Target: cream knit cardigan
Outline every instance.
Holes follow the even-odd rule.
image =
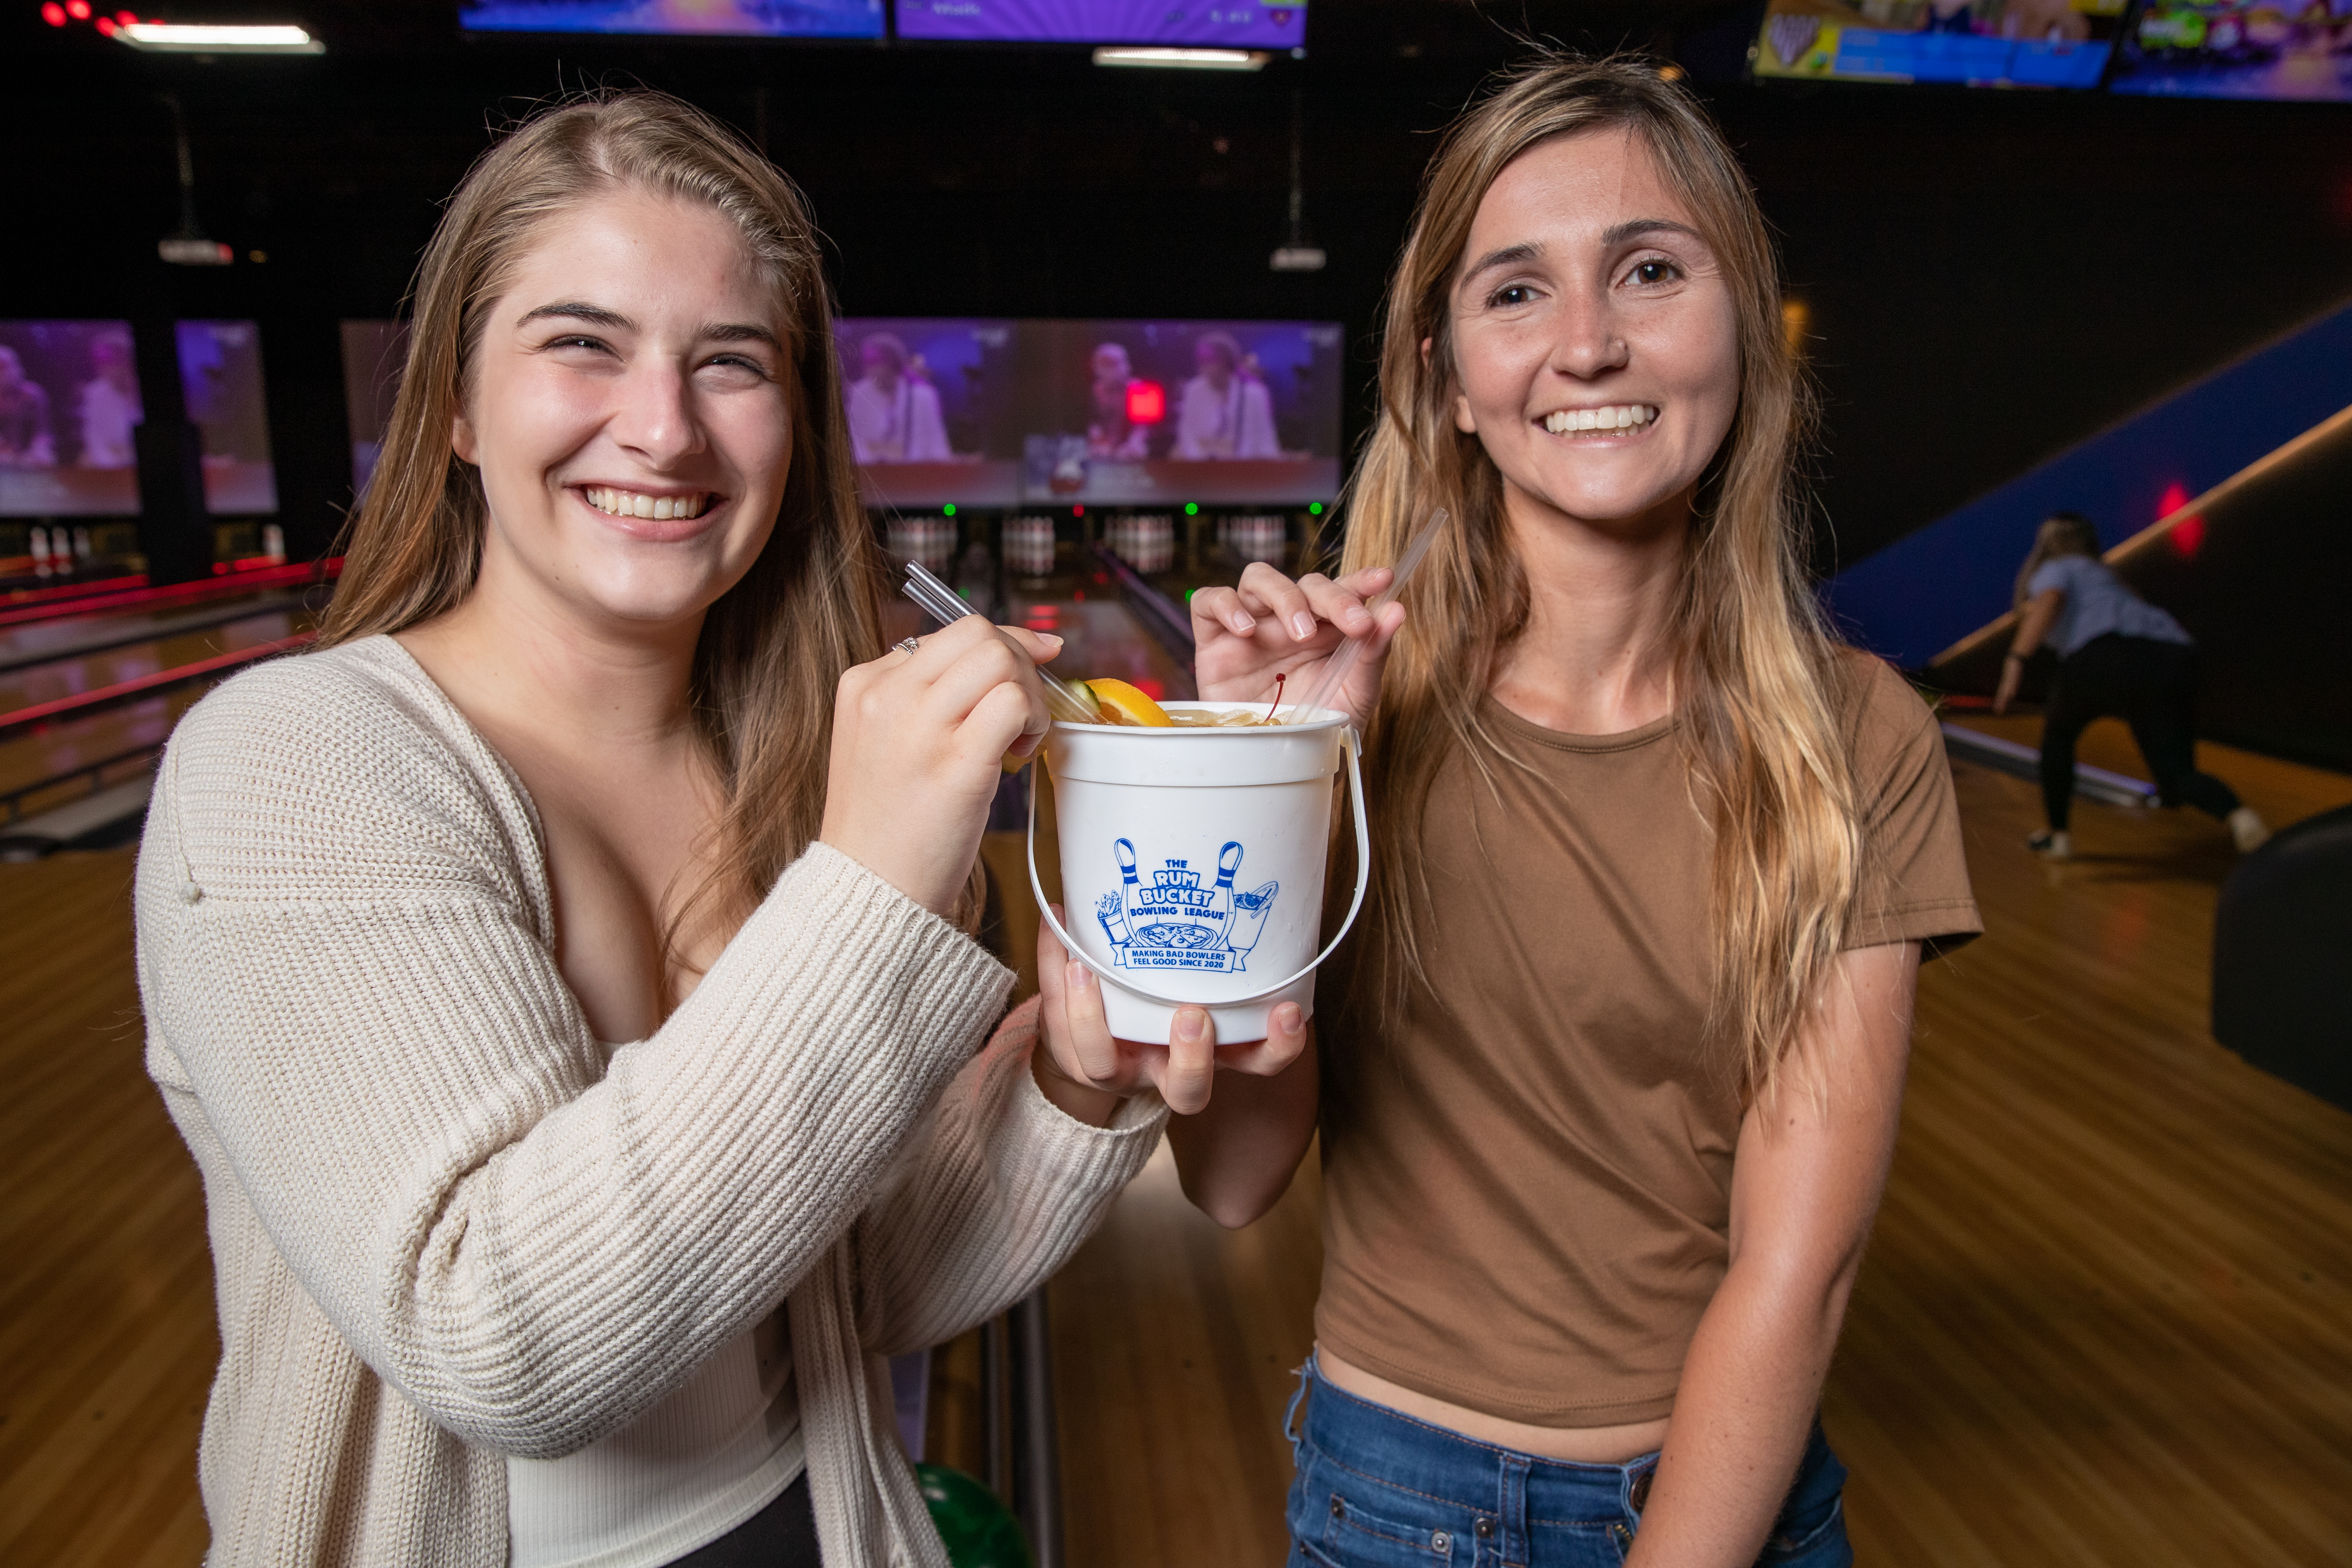
[[[520,782],[397,642],[382,637],[260,667],[212,693],[182,721],[163,762],[138,865],[137,935],[150,1071],[203,1171],[223,1350],[198,1460],[215,1568],[256,1564],[499,1565],[507,1561],[505,1456],[561,1457],[629,1422],[736,1334],[787,1301],[800,1415],[824,1559],[838,1568],[947,1563],[889,1420],[878,1355],[941,1342],[1025,1294],[1063,1262],[1156,1146],[1165,1106],[1141,1096],[1107,1130],[1087,1128],[1045,1102],[1027,1071],[1034,1012],[1019,1014],[975,1057],[1009,990],[1010,974],[966,937],[843,855],[817,845],[795,863],[660,1031],[604,1058],[558,970],[540,823]]]

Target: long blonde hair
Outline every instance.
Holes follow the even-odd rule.
[[[1474,220],[1486,192],[1511,160],[1551,137],[1622,127],[1643,139],[1720,261],[1738,311],[1742,384],[1734,425],[1700,483],[1674,627],[1673,689],[1696,806],[1712,826],[1713,1033],[1737,1052],[1742,1083],[1765,1091],[1843,944],[1863,851],[1854,788],[1840,723],[1843,662],[1807,584],[1796,458],[1812,423],[1813,399],[1783,335],[1777,260],[1751,192],[1731,152],[1695,100],[1646,61],[1546,55],[1516,73],[1454,125],[1433,163],[1386,300],[1379,419],[1349,487],[1344,571],[1394,562],[1413,529],[1440,506],[1452,515],[1405,598],[1411,616],[1391,657],[1367,746],[1382,826],[1374,868],[1370,997],[1392,1009],[1427,982],[1412,914],[1429,897],[1422,850],[1423,816],[1433,783],[1449,756],[1500,751],[1477,718],[1499,658],[1528,624],[1529,588],[1508,537],[1500,476],[1476,437],[1455,429],[1451,294]]]
[[[2030,596],[2030,584],[2041,566],[2052,559],[2076,554],[2096,559],[2102,554],[2095,527],[2086,516],[2075,511],[2063,511],[2051,514],[2038,529],[2035,540],[2014,582],[2012,609],[2022,611]]]
[[[666,95],[638,92],[586,97],[551,108],[523,123],[483,156],[461,184],[425,251],[414,285],[406,363],[380,464],[348,532],[343,574],[320,640],[325,647],[415,626],[458,605],[477,579],[488,513],[479,472],[457,456],[450,440],[489,316],[521,255],[546,223],[604,191],[631,188],[703,204],[732,219],[772,287],[783,324],[793,455],[774,531],[754,564],[707,613],[693,659],[688,700],[725,798],[712,876],[685,902],[732,928],[816,836],[822,822],[835,690],[845,668],[879,656],[878,552],[857,496],[832,329],[832,306],[812,217],[790,180],[704,112]],[[670,921],[674,936],[687,920],[684,907]]]

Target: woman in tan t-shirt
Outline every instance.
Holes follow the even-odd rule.
[[[1277,1198],[1320,1122],[1327,1257],[1290,1512],[1295,1563],[1847,1563],[1838,1466],[1814,1420],[1821,1388],[1893,1150],[1920,952],[1978,931],[1939,737],[1924,705],[1882,664],[1834,643],[1806,588],[1794,458],[1811,405],[1780,321],[1777,269],[1760,216],[1729,151],[1689,96],[1640,63],[1544,58],[1468,113],[1439,153],[1389,300],[1381,420],[1352,484],[1345,575],[1291,583],[1265,566],[1192,603],[1204,692],[1263,699],[1278,673],[1307,681],[1347,637],[1369,639],[1344,699],[1366,726],[1377,857],[1373,916],[1348,962],[1327,976],[1320,1047],[1280,1077],[1238,1082],[1171,1131],[1193,1201],[1227,1224],[1245,1223]],[[1366,610],[1411,533],[1441,506],[1450,514],[1402,609]]]

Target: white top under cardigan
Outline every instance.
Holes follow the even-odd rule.
[[[182,721],[159,773],[135,883],[140,976],[151,1070],[204,1175],[223,1351],[198,1458],[215,1568],[329,1563],[497,1568],[507,1561],[507,1457],[561,1458],[628,1425],[784,1301],[799,1419],[822,1547],[833,1568],[946,1564],[890,1421],[881,1355],[942,1342],[1028,1292],[1072,1252],[1155,1146],[1165,1107],[1147,1095],[1097,1131],[1052,1108],[1028,1074],[1034,1011],[1024,1009],[980,1051],[1011,977],[969,939],[848,858],[820,844],[789,868],[688,1000],[654,1037],[604,1058],[557,968],[541,826],[517,778],[396,642],[383,637],[262,666],[223,685]]]

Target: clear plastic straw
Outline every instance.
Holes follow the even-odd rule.
[[[916,561],[906,563],[907,580],[902,588],[903,595],[942,626],[977,612],[947,584]],[[1037,670],[1051,714],[1066,722],[1095,724],[1103,722],[1100,709],[1089,693],[1039,667]]]
[[[1328,707],[1361,656],[1367,637],[1349,637],[1331,655],[1317,685],[1296,703],[1286,705],[1286,719]],[[1380,610],[1397,599],[1424,558],[1448,515],[1445,508],[1435,510],[1408,543],[1394,565],[1391,584],[1366,607],[1376,619]]]

